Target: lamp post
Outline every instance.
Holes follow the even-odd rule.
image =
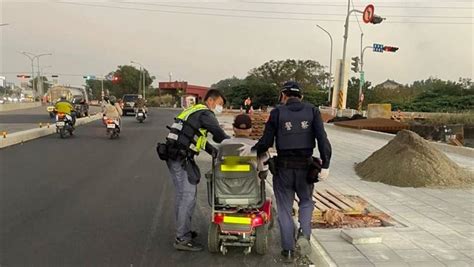
[[[41,96],[43,95],[42,86],[43,85],[39,83],[40,75],[40,57],[50,55],[48,56],[52,55],[52,53],[34,54],[30,52],[27,52],[23,51],[20,53],[26,56],[30,59],[32,67],[32,83],[33,91]],[[36,89],[38,92],[35,91],[35,87],[34,66],[34,60],[37,59],[37,69],[38,75],[36,83],[37,83]]]
[[[142,64],[138,62],[132,60],[131,62],[132,64],[136,64],[140,66],[140,73],[141,75],[140,80],[140,84],[139,88],[142,87],[143,95],[143,99],[145,99],[146,94],[146,90],[145,74],[145,70]]]
[[[347,42],[348,36],[349,18],[352,13],[357,13],[364,14],[364,11],[359,10],[355,9],[350,9],[351,4],[351,0],[348,0],[347,13],[345,23],[344,25],[345,29],[343,39],[344,39],[343,46],[343,53],[341,65],[339,69],[338,87],[337,89],[338,93],[337,100],[338,98],[337,109],[341,109],[345,108],[345,104],[347,96],[343,90],[346,88],[347,78],[345,77],[346,55]],[[366,23],[379,24],[385,19],[372,13],[372,17],[369,21],[365,21]],[[365,9],[367,10],[369,6]],[[373,5],[372,8],[373,13]],[[333,105],[334,107],[334,102]]]
[[[332,76],[332,66],[333,48],[333,39],[330,33],[322,27],[319,25],[315,25],[319,28],[325,32],[329,36],[331,45],[330,52],[330,56],[329,71],[330,75],[328,83],[328,101],[330,104],[331,98],[331,94]]]

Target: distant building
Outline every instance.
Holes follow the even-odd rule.
[[[376,87],[378,88],[391,89],[396,89],[402,86],[404,86],[403,85],[396,82],[392,80],[388,79],[386,81],[382,83],[377,85]]]
[[[185,81],[177,81],[173,82],[159,82],[159,88],[162,94],[168,94],[172,95],[176,97],[181,97],[180,102],[181,102],[181,106],[186,107],[193,105],[193,104],[201,102],[207,92],[211,88],[203,86],[192,85]]]

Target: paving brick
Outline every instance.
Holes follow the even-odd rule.
[[[381,262],[371,262],[377,267],[398,267],[411,266],[407,263],[398,261],[396,262],[389,262],[383,261]]]
[[[383,244],[365,244],[363,245],[356,245],[357,249],[365,255],[369,260],[373,262],[386,261],[394,262],[397,261],[402,262],[403,260],[400,256],[396,254],[393,250]]]
[[[383,244],[384,244],[388,247],[395,250],[398,249],[419,249],[419,247],[415,244],[412,242],[408,240],[383,240]]]
[[[442,263],[449,267],[470,267],[474,266],[474,261],[442,261]]]
[[[446,266],[442,263],[438,261],[425,261],[421,262],[417,261],[418,262],[408,262],[409,266],[414,267],[444,267]]]
[[[348,263],[349,262],[341,263],[337,263],[337,266],[340,267],[370,267],[375,266],[374,264],[367,260],[361,260],[357,261],[352,261]]]
[[[357,249],[354,245],[350,244],[343,240],[341,241],[322,241],[318,240],[323,247],[326,251],[356,251]]]
[[[353,251],[328,251],[328,253],[333,260],[338,264],[348,263],[364,261],[368,261],[368,259],[362,254],[357,250]]]
[[[434,250],[429,250],[428,252],[439,260],[454,261],[460,260],[462,261],[464,260],[469,261],[470,259],[468,257],[461,253],[457,250],[452,250],[454,249],[449,250],[441,249],[432,249]]]
[[[405,249],[403,250],[394,250],[396,254],[400,256],[403,260],[408,262],[415,261],[434,261],[437,259],[424,250],[420,249]]]
[[[343,229],[345,230],[341,230],[341,237],[348,242],[352,244],[372,244],[381,243],[382,241],[382,236],[370,230],[366,229]]]

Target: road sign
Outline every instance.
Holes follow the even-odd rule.
[[[371,22],[374,16],[374,6],[371,4],[370,4],[364,9],[363,16],[363,20],[366,24],[367,23]]]
[[[383,53],[384,49],[384,45],[382,44],[378,44],[374,43],[373,46],[373,51],[375,52],[379,52]]]
[[[365,83],[365,74],[362,70],[360,73],[360,82],[362,85],[362,87]]]

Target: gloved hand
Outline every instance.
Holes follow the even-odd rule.
[[[329,169],[325,169],[323,168],[319,174],[319,180],[322,181],[323,181],[327,179],[329,175]]]

